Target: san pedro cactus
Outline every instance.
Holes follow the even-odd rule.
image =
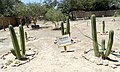
[[[105,53],[105,57],[109,56],[110,53],[112,48],[113,43],[114,31],[112,29],[109,33],[109,38],[108,42],[107,49]]]
[[[91,18],[91,25],[92,33],[93,45],[93,49],[96,57],[100,57],[100,55],[98,47],[97,37],[96,24],[96,19],[95,15],[92,15]]]
[[[102,30],[104,34],[105,32],[105,21],[102,22],[103,25]]]
[[[21,46],[22,56],[25,56],[25,37],[24,30],[22,25],[19,25],[19,29],[20,37],[20,42]]]
[[[12,42],[15,52],[17,59],[21,59],[20,49],[16,35],[12,25],[9,25],[9,29],[11,36]]]
[[[28,39],[27,32],[25,32],[25,37],[27,41]]]
[[[13,55],[16,56],[15,50],[13,49],[10,50]]]
[[[62,21],[61,24],[61,31],[62,35],[66,34],[64,32],[64,25]]]
[[[101,46],[101,53],[102,59],[105,59],[104,50],[105,52],[105,39],[102,39]]]
[[[70,25],[69,16],[67,16],[67,23],[66,30],[66,34],[69,34],[70,36]]]

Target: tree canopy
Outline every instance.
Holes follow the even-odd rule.
[[[36,15],[40,15],[45,16],[45,15],[49,9],[53,8],[59,10],[65,15],[70,14],[68,13],[72,13],[72,11],[80,10],[87,11],[98,11],[107,10],[120,9],[120,0],[58,0],[60,1],[56,0],[46,0],[42,3],[31,3],[25,4],[20,1],[22,0],[0,0],[0,14],[4,15],[5,16],[10,16],[17,15],[21,14],[21,15],[25,14]]]

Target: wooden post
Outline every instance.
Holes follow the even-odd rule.
[[[64,46],[65,53],[67,53],[67,48],[68,47]]]

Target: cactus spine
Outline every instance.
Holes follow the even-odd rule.
[[[64,25],[62,21],[61,24],[61,31],[62,35],[66,34],[64,32]]]
[[[102,22],[103,26],[103,30],[102,28],[104,34],[105,32],[105,21]]]
[[[25,56],[25,37],[24,30],[22,25],[19,25],[19,29],[20,37],[20,41],[22,53],[22,56]]]
[[[95,15],[92,15],[91,18],[91,25],[92,33],[93,45],[94,52],[96,57],[100,57],[100,55],[98,47],[97,37],[96,24],[96,19]]]
[[[12,41],[15,52],[17,59],[21,59],[20,49],[16,35],[12,25],[9,25],[9,29],[11,36]]]
[[[114,31],[112,29],[109,33],[109,38],[108,42],[107,49],[105,53],[105,57],[109,56],[110,53],[112,48],[113,43]]]
[[[69,16],[67,16],[67,23],[66,30],[66,34],[69,34],[70,36],[70,25]]]

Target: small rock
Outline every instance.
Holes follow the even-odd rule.
[[[103,65],[102,59],[101,61],[96,64],[98,65]]]
[[[103,64],[104,66],[108,66],[108,61],[107,60],[103,60]]]
[[[35,49],[34,48],[34,52],[37,52],[39,50]]]
[[[93,64],[95,62],[95,58],[91,58],[90,60]]]
[[[36,53],[32,51],[27,51],[26,54],[28,56],[34,55]]]
[[[113,68],[113,69],[117,68],[117,66],[113,64],[112,64],[109,66]]]
[[[35,57],[30,56],[29,59],[31,60]]]
[[[3,67],[5,66],[1,66],[1,69],[5,68]]]
[[[28,61],[20,61],[21,64],[24,64]]]

